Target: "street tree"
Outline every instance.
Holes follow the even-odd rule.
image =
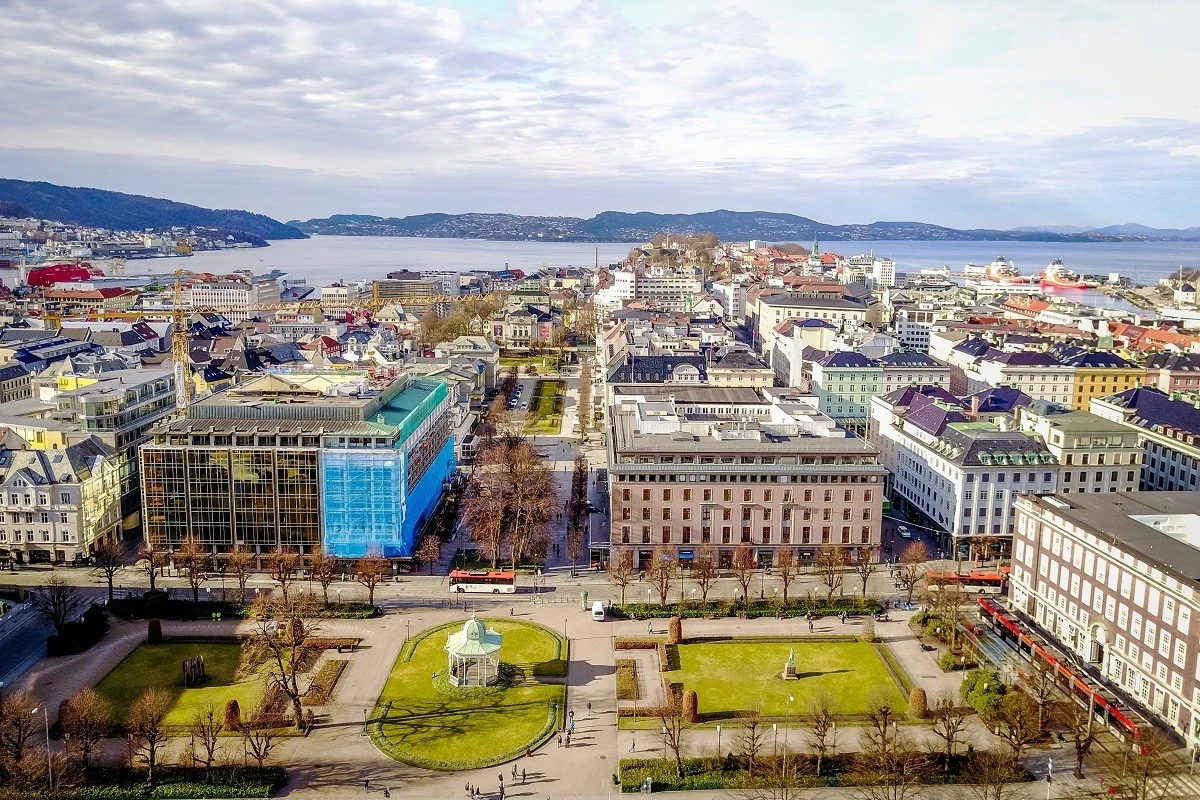
[[[1166,737],[1155,729],[1149,728],[1134,743],[1124,745],[1129,748],[1121,776],[1111,783],[1111,794],[1119,800],[1173,800],[1181,795],[1174,789],[1179,770],[1171,757],[1174,747]]]
[[[663,735],[666,746],[673,753],[677,778],[682,778],[682,755],[686,745],[686,735],[691,726],[683,714],[681,699],[676,694],[672,693],[659,709],[659,720],[662,726]]]
[[[301,557],[298,551],[279,544],[265,559],[265,564],[270,579],[279,586],[284,603],[288,603],[289,593],[289,588],[296,578],[296,571],[301,563]]]
[[[864,601],[866,599],[867,589],[869,579],[877,570],[877,564],[871,560],[872,553],[871,549],[866,547],[857,549],[857,558],[852,567],[853,571],[860,577],[862,597]]]
[[[377,548],[373,548],[355,562],[354,571],[354,579],[368,590],[368,605],[374,605],[374,596],[376,588],[385,578],[386,571],[390,569],[391,563]]]
[[[154,591],[156,587],[156,580],[162,567],[166,564],[166,556],[150,542],[143,542],[139,549],[136,567],[147,576],[150,591]]]
[[[193,596],[193,602],[198,604],[200,587],[208,580],[211,560],[211,553],[195,537],[189,536],[182,540],[174,552],[173,557],[175,566],[183,576]]]
[[[1055,716],[1060,727],[1064,728],[1073,747],[1075,759],[1074,777],[1080,780],[1084,778],[1083,769],[1085,761],[1104,727],[1095,725],[1092,709],[1081,705],[1073,699],[1058,704]]]
[[[62,634],[66,624],[74,619],[85,608],[86,600],[79,588],[68,583],[59,575],[52,575],[43,585],[38,587],[29,594],[29,601],[35,613],[53,626],[57,634]]]
[[[492,570],[496,568],[508,539],[508,531],[504,523],[505,498],[503,476],[494,470],[485,470],[477,473],[464,497],[463,508],[464,520],[468,527],[472,539],[478,547],[482,556],[490,561]],[[477,464],[487,468],[487,455],[492,448],[487,448],[477,458]]]
[[[754,550],[749,547],[739,547],[734,550],[732,560],[732,570],[736,581],[741,588],[743,600],[749,601],[749,586],[758,569],[758,565]]]
[[[118,541],[112,537],[105,537],[98,542],[92,553],[95,569],[106,580],[108,601],[112,602],[114,598],[114,585],[116,576],[123,570],[123,551]]]
[[[254,569],[256,558],[253,550],[242,543],[237,543],[224,557],[227,571],[232,574],[237,583],[239,591],[239,603],[245,603],[247,594],[247,582]]]
[[[33,713],[37,705],[28,692],[13,692],[9,691],[0,696],[0,754],[5,764],[20,764],[35,733],[35,720]]]
[[[1025,790],[1027,786],[1019,769],[1014,768],[1012,761],[1005,753],[988,750],[976,751],[968,764],[959,790],[953,797],[974,800],[1014,800],[1025,796]]]
[[[766,748],[768,725],[764,722],[760,712],[756,708],[738,713],[740,725],[739,731],[735,742],[735,752],[741,761],[745,764],[748,776],[753,778],[757,767]]]
[[[130,708],[127,716],[126,727],[132,737],[133,753],[147,769],[147,782],[150,788],[154,788],[161,755],[168,738],[168,731],[165,721],[173,702],[171,695],[165,690],[160,688],[149,688],[136,698]]]
[[[702,546],[696,551],[691,571],[691,577],[701,591],[701,598],[703,602],[707,602],[707,593],[719,575],[717,550],[711,546]]]
[[[827,590],[827,601],[832,599],[834,593],[840,589],[843,583],[844,577],[845,558],[842,549],[834,546],[825,545],[818,548],[814,562],[816,570]]]
[[[437,564],[441,557],[442,551],[442,540],[438,535],[428,534],[422,537],[416,556],[429,566],[429,574],[432,575]]]
[[[778,550],[775,556],[775,572],[781,583],[783,604],[786,608],[788,602],[789,588],[791,583],[795,580],[798,574],[798,565],[794,549],[789,547]]]
[[[1056,683],[1057,671],[1041,658],[1035,659],[1028,680],[1024,683],[1030,696],[1038,706],[1039,712],[1039,723],[1044,727],[1047,722],[1050,710],[1054,702],[1061,694]]]
[[[593,416],[592,403],[593,382],[592,373],[592,362],[590,357],[585,357],[581,362],[579,382],[578,401],[578,416],[581,438],[587,442]]]
[[[925,574],[925,564],[933,557],[927,545],[922,541],[918,540],[912,542],[906,546],[900,555],[900,567],[896,574],[896,580],[906,592],[906,599],[910,604],[915,592],[921,584]]]
[[[306,557],[309,576],[321,586],[324,605],[329,605],[329,587],[341,572],[341,560],[326,555],[322,547],[318,547]]]
[[[257,714],[242,726],[243,744],[245,751],[255,762],[260,772],[264,769],[276,743],[279,733],[270,720]]]
[[[78,757],[85,771],[90,767],[92,755],[97,752],[109,734],[113,724],[113,713],[111,704],[101,695],[92,688],[85,688],[72,695],[64,704],[60,713],[59,721],[69,753]]]
[[[649,579],[652,585],[658,593],[661,605],[665,606],[670,588],[673,584],[677,566],[674,551],[669,548],[659,546],[653,551],[652,560],[649,571]]]
[[[611,554],[608,566],[608,573],[610,581],[620,589],[621,606],[625,604],[626,589],[633,578],[635,573],[634,556],[633,551],[629,548],[620,548],[614,550]]]
[[[922,777],[928,766],[928,759],[908,742],[899,723],[898,715],[881,695],[873,693],[868,699],[867,723],[861,730],[861,749],[858,760],[864,779],[859,791],[866,800],[908,800],[920,794],[922,787]]]

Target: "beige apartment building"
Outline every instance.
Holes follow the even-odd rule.
[[[814,398],[786,389],[696,387],[665,389],[617,388],[612,401],[608,442],[611,550],[632,547],[639,570],[648,564],[656,547],[669,547],[685,568],[702,546],[715,548],[720,565],[730,567],[737,548],[751,548],[761,566],[773,565],[778,550],[791,547],[801,561],[811,561],[821,546],[841,547],[848,562],[878,558],[885,470],[875,448],[862,438],[853,438],[817,409]]]

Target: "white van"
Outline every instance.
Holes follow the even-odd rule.
[[[591,616],[594,621],[604,621],[606,616],[604,605],[602,601],[595,601],[592,605]]]

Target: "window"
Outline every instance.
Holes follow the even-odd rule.
[[[841,542],[845,544],[850,543],[851,534],[851,530],[849,526],[843,526],[841,533]]]
[[[748,526],[743,526],[741,530],[741,543],[751,543],[751,528]]]
[[[663,489],[663,502],[671,502],[671,489]]]
[[[702,502],[711,502],[713,498],[713,492],[711,489],[705,488],[702,494]]]
[[[671,519],[671,509],[668,507],[662,509],[662,519],[665,521]]]
[[[844,502],[851,502],[852,500],[853,494],[852,490],[844,490]]]
[[[683,501],[692,501],[692,489],[683,489]]]
[[[764,502],[768,503],[772,502],[773,493],[772,490],[765,490],[763,498]]]
[[[812,502],[813,498],[813,490],[807,488],[804,492],[804,502]],[[16,501],[14,498],[14,504]]]
[[[671,541],[671,527],[662,527],[662,538],[661,540],[663,544],[669,544]]]
[[[752,502],[752,489],[743,489],[743,502]]]
[[[732,489],[723,489],[723,502],[732,502]]]
[[[860,543],[866,544],[870,542],[870,526],[862,526],[860,533]]]
[[[824,502],[833,502],[833,490],[827,489],[824,493]]]
[[[623,507],[621,511],[622,516],[621,517],[622,520],[631,520],[631,509],[628,507]]]
[[[682,518],[685,520],[690,520],[692,517],[692,508],[683,508],[682,511]]]
[[[628,488],[622,488],[622,501],[630,501],[631,497],[631,490]]]
[[[642,517],[641,515],[642,520],[647,520],[651,519],[650,512],[650,507],[643,507],[642,510]]]
[[[643,501],[651,501],[651,490],[647,488],[643,489],[642,498]]]

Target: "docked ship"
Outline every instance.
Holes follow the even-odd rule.
[[[1023,284],[1029,282],[1028,278],[1021,276],[1015,266],[1002,255],[987,265],[967,264],[964,269],[964,277],[973,281],[986,281],[1001,284]]]
[[[1076,273],[1066,268],[1061,259],[1055,258],[1040,274],[1040,282],[1043,288],[1058,289],[1079,289],[1094,288],[1094,284],[1087,283]]]
[[[26,275],[24,283],[33,287],[49,287],[57,283],[86,282],[98,277],[104,277],[104,272],[100,269],[85,261],[70,263],[53,263],[31,268]]]

